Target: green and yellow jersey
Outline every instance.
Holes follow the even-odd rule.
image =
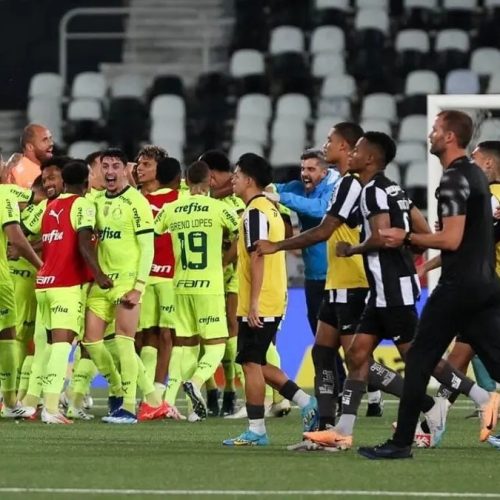
[[[155,219],[155,232],[158,234],[171,233],[175,259],[174,286],[177,294],[224,294],[223,268],[222,264],[224,235],[228,234],[230,239],[237,232],[238,224],[236,213],[221,201],[199,194],[194,195],[186,194],[175,202],[165,205]]]
[[[0,283],[11,282],[10,271],[7,256],[7,237],[4,230],[7,225],[14,224],[20,224],[20,213],[17,199],[13,196],[9,190],[3,189],[0,192],[0,223],[2,230],[0,233]]]

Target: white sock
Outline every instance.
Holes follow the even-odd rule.
[[[294,395],[292,399],[293,402],[297,404],[300,408],[303,408],[308,405],[311,399],[311,396],[306,393],[301,389],[299,389]]]
[[[341,434],[348,435],[352,435],[355,422],[356,418],[356,415],[348,414],[342,414],[339,421],[335,427]]]
[[[264,418],[260,419],[249,419],[249,430],[259,435],[262,435],[266,433],[265,420]]]
[[[474,384],[470,391],[468,395],[474,402],[477,405],[481,407],[483,405],[487,403],[488,403],[490,396],[488,392],[484,389],[480,387],[476,384]]]
[[[375,390],[377,391],[368,392],[368,402],[369,404],[380,403],[381,397],[381,391],[379,390]]]

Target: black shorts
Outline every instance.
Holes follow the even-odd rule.
[[[281,317],[271,318],[260,318],[263,323],[264,327],[254,329],[249,326],[248,322],[241,317],[238,317],[238,326],[237,349],[236,362],[242,364],[246,362],[250,362],[262,365],[266,365],[266,356],[268,349],[276,334],[281,321]]]
[[[376,336],[381,339],[392,339],[396,345],[411,342],[415,336],[418,320],[417,310],[415,306],[395,306],[382,308],[378,308],[369,302],[366,306],[362,314],[360,322],[355,333],[367,334]]]
[[[336,290],[331,290],[325,296],[321,305],[318,317],[319,320],[329,325],[338,330],[341,335],[350,335],[354,334],[365,306],[366,297],[368,292],[367,288],[359,288],[355,289],[349,289],[345,298],[345,302],[338,302],[339,297],[335,295]]]

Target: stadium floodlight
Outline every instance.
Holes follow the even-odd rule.
[[[493,116],[500,116],[500,95],[490,94],[486,95],[427,95],[427,117],[428,131],[431,130],[436,115],[441,111],[449,109],[456,109],[467,113],[474,119],[474,132],[470,147],[473,148],[477,142],[488,139],[495,140],[500,140],[500,120],[494,119]],[[442,173],[442,168],[438,158],[428,153],[428,165],[427,210],[429,223],[432,229],[437,218],[437,203],[435,195]],[[429,272],[428,279],[429,292],[436,285],[440,275],[440,269]],[[429,258],[438,254],[437,250],[429,250]]]

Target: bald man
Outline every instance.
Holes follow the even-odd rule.
[[[25,127],[21,136],[21,145],[23,154],[19,161],[12,167],[11,176],[12,182],[22,187],[30,188],[34,180],[41,174],[40,166],[43,161],[52,157],[53,146],[54,144],[51,132],[45,126],[38,124],[30,124]]]

